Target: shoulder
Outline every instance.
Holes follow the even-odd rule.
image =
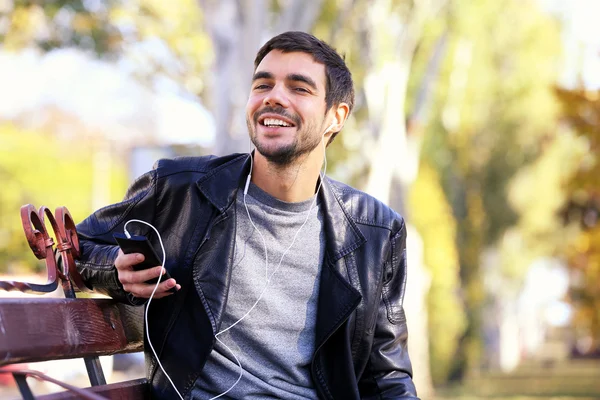
[[[402,216],[384,203],[372,196],[348,185],[329,178],[327,178],[330,187],[337,200],[348,215],[356,224],[360,225],[386,229],[390,231],[393,235],[404,228],[404,220]]]
[[[154,165],[153,170],[157,179],[162,179],[169,178],[173,179],[187,177],[191,179],[196,180],[203,176],[231,165],[240,163],[247,159],[248,155],[239,153],[225,156],[219,156],[211,155],[192,157],[178,157],[171,159],[160,159]]]

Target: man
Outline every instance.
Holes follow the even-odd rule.
[[[124,223],[135,218],[155,225],[164,242],[167,269],[172,278],[160,284],[148,309],[149,338],[164,369],[157,366],[156,358],[146,350],[148,373],[154,398],[201,398],[226,397],[230,398],[339,399],[376,398],[416,399],[407,347],[407,333],[403,302],[406,279],[405,225],[401,217],[374,198],[319,174],[325,157],[325,147],[342,128],[353,107],[354,93],[351,75],[342,58],[329,45],[303,32],[287,32],[273,38],[259,50],[246,111],[248,130],[256,150],[252,154],[163,160],[134,183],[123,202],[97,211],[78,226],[82,253],[79,269],[89,285],[96,290],[132,304],[144,304],[155,287],[145,282],[160,275],[161,267],[135,272],[132,267],[144,258],[137,254],[124,255],[115,244],[111,234],[123,231]],[[141,224],[129,223],[130,230],[150,236],[155,247],[160,249],[158,238]]]

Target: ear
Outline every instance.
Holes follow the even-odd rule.
[[[329,113],[333,113],[333,119],[331,123],[330,127],[324,136],[328,141],[334,135],[340,131],[343,127],[345,122],[349,115],[349,106],[345,103],[341,103],[336,106],[333,106]]]

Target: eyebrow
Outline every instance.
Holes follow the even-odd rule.
[[[315,90],[317,90],[317,86],[315,82],[309,77],[304,75],[298,74],[290,74],[285,78],[288,80],[305,83],[310,86]]]
[[[260,79],[272,79],[275,77],[270,72],[262,71],[255,73],[252,79],[253,82]]]
[[[286,76],[286,80],[298,82],[303,82],[311,87],[315,90],[317,90],[317,85],[314,80],[309,77],[305,75],[292,73]],[[260,79],[274,79],[274,75],[272,73],[265,71],[260,71],[255,73],[252,79],[253,82]]]

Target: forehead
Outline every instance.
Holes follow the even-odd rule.
[[[285,53],[279,50],[272,50],[266,55],[257,67],[255,73],[260,72],[268,72],[272,74],[275,79],[284,79],[288,76],[294,74],[304,75],[311,78],[316,82],[319,87],[324,90],[325,86],[325,66],[321,63],[314,60],[311,54],[300,52],[289,52]]]

